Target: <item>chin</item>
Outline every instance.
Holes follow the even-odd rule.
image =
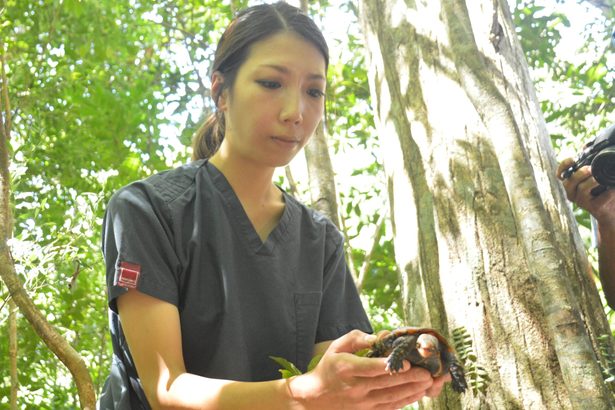
[[[284,167],[286,166],[295,158],[296,154],[293,155],[288,157],[282,158],[279,157],[275,158],[271,158],[268,162],[271,167],[279,168],[280,167]]]
[[[271,166],[275,168],[279,168],[287,166],[292,161],[290,160],[286,161],[276,161],[271,164]]]

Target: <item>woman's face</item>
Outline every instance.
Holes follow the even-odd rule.
[[[296,34],[288,32],[282,32],[253,44],[247,58],[239,69],[232,90],[224,89],[218,102],[218,109],[224,112],[226,128],[220,154],[252,162],[256,165],[268,167],[286,166],[309,140],[323,116],[324,108],[324,95],[326,86],[324,57],[316,47]]]

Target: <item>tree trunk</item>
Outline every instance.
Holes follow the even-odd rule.
[[[337,208],[337,197],[335,183],[334,173],[329,153],[324,124],[321,122],[308,143],[304,148],[304,152],[308,171],[309,185],[311,197],[311,204],[313,208],[321,212],[331,220],[336,226],[340,227],[340,223]],[[299,8],[305,13],[309,13],[307,0],[299,0]]]
[[[94,410],[96,402],[96,398],[91,377],[83,359],[44,317],[31,300],[24,289],[16,273],[8,242],[12,235],[13,220],[10,204],[9,142],[9,138],[11,130],[11,113],[8,94],[8,81],[4,67],[4,58],[3,49],[0,49],[0,106],[0,278],[7,286],[11,299],[18,307],[23,315],[30,323],[35,331],[50,349],[67,367],[72,374],[77,387],[82,408]]]
[[[309,177],[309,184],[312,203],[312,207],[327,216],[336,226],[340,226],[337,207],[337,197],[335,183],[334,173],[329,153],[324,127],[321,123],[312,137],[304,149]]]
[[[382,140],[394,230],[396,259],[400,268],[407,318],[409,324],[436,327],[457,340],[458,351],[464,360],[471,388],[462,397],[448,389],[439,399],[423,403],[425,408],[533,408],[556,409],[580,408],[607,409],[614,407],[613,393],[603,381],[601,365],[607,367],[598,338],[611,333],[594,283],[587,273],[587,261],[572,213],[554,173],[556,163],[526,64],[505,1],[485,0],[468,1],[454,0],[400,2],[369,0],[361,2],[361,18],[367,44],[371,89],[378,131]],[[612,353],[613,345],[609,338],[606,349]]]
[[[304,153],[307,167],[311,202],[311,207],[325,215],[346,235],[346,231],[344,222],[338,212],[338,201],[335,180],[335,176],[329,151],[324,124],[321,122],[308,143],[304,148]],[[347,239],[344,248],[348,268],[355,281],[358,290],[361,291],[364,280],[357,271],[353,263],[352,254],[352,249]],[[303,12],[308,13],[308,0],[299,0],[299,6]]]

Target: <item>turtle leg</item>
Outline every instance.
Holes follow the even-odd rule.
[[[380,341],[374,343],[368,352],[367,351],[366,357],[374,358],[375,357],[383,357],[385,354],[387,349],[384,343]]]
[[[449,369],[452,379],[451,386],[455,392],[464,393],[467,388],[467,383],[465,378],[464,371],[463,367],[455,360],[453,360],[450,365]]]
[[[393,348],[391,353],[387,361],[387,365],[386,370],[390,373],[396,373],[400,371],[403,367],[403,360],[409,358],[412,352],[412,351],[416,349],[416,344],[417,336],[413,335],[412,336],[408,336],[402,337],[397,338],[393,343]]]

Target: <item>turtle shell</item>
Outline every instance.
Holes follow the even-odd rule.
[[[454,350],[446,338],[433,328],[402,327],[393,330],[376,341],[367,353],[367,357],[388,357],[387,364],[387,371],[392,374],[398,372],[402,369],[404,360],[408,360],[412,365],[425,368],[435,377],[441,376],[447,373],[451,374],[453,389],[458,392],[465,392],[467,385],[463,369],[457,358]]]

